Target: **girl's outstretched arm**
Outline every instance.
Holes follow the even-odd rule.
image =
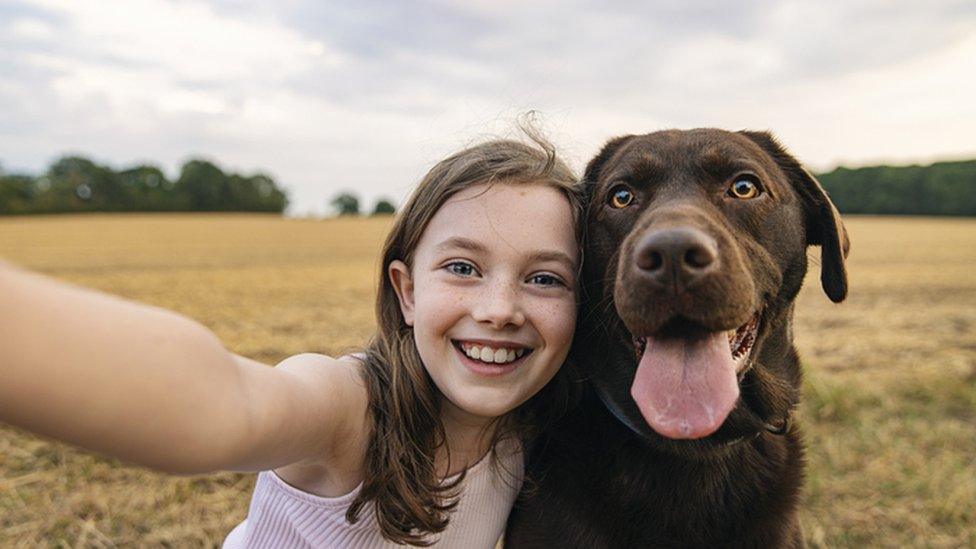
[[[353,367],[319,355],[298,355],[273,368],[228,352],[208,328],[173,312],[65,284],[0,263],[0,421],[162,471],[193,474],[220,470],[263,470],[330,453],[364,427],[365,393]]]

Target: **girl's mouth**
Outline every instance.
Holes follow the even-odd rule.
[[[533,350],[533,348],[480,342],[452,340],[453,345],[461,355],[465,364],[476,373],[484,375],[501,375],[516,369]]]

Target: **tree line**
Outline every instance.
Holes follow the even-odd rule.
[[[160,169],[151,165],[140,165],[118,171],[79,156],[67,156],[57,160],[40,176],[6,173],[0,168],[0,215],[81,212],[174,212],[178,211],[227,212],[283,212],[288,203],[287,196],[271,176],[260,173],[248,176],[225,172],[212,162],[196,158],[184,163],[176,180],[169,180]],[[842,167],[817,176],[841,213],[913,215],[976,215],[976,160],[935,163],[927,166],[877,166],[853,169]],[[329,203],[339,215],[360,215],[359,198],[345,191],[335,196]],[[393,213],[395,208],[389,199],[379,199],[373,209],[374,214]]]
[[[357,216],[363,214],[360,210],[360,201],[357,195],[348,191],[339,193],[331,199],[330,204],[338,216]],[[381,197],[376,201],[371,215],[389,215],[395,213],[395,207],[390,199]]]
[[[288,203],[287,196],[271,176],[259,173],[247,176],[235,173],[226,173],[210,161],[199,159],[190,160],[183,164],[176,180],[170,180],[157,166],[139,165],[118,171],[80,156],[67,156],[54,161],[42,175],[7,174],[0,170],[0,215],[37,214],[79,212],[170,212],[193,211],[218,212],[283,212]]]
[[[939,162],[926,166],[910,166],[902,167],[880,166],[851,169],[841,167],[817,177],[841,213],[865,214],[976,216],[976,160],[963,161]]]

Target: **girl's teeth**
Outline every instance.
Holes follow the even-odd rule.
[[[481,360],[489,363],[494,361],[494,354],[492,350],[487,347],[481,348],[480,359]]]
[[[464,353],[470,358],[488,363],[496,363],[500,364],[512,362],[521,357],[525,354],[526,349],[509,349],[503,348],[497,349],[493,349],[489,347],[480,347],[475,344],[470,346],[463,346]]]

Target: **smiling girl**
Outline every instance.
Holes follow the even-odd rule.
[[[564,372],[557,374],[568,353],[576,319],[576,277],[580,259],[577,220],[581,206],[575,177],[542,140],[535,147],[505,139],[466,148],[440,162],[427,174],[400,213],[385,243],[377,304],[377,333],[359,355],[334,358],[310,353],[290,357],[272,368],[229,352],[207,328],[178,314],[67,285],[0,264],[0,421],[163,471],[189,475],[220,470],[260,471],[247,518],[226,538],[226,547],[374,547],[435,542],[447,547],[492,547],[500,535],[522,479],[521,445],[565,407],[571,391]]]

